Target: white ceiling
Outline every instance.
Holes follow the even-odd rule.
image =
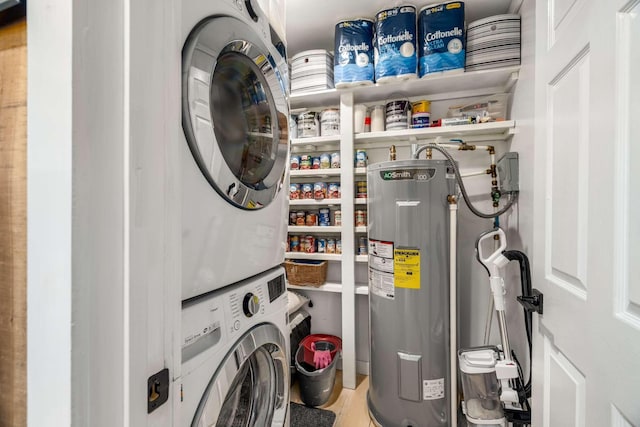
[[[378,11],[398,5],[410,4],[416,6],[417,10],[427,5],[439,2],[432,0],[423,0],[403,2],[384,0],[286,0],[286,29],[289,57],[305,50],[320,49],[334,50],[334,32],[335,24],[342,20],[363,17],[372,19]],[[467,24],[477,19],[508,12],[512,0],[465,0],[465,12]]]

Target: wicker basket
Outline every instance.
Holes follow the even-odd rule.
[[[328,261],[317,261],[287,260],[284,264],[287,279],[289,284],[301,286],[311,286],[318,287],[325,283],[326,279]]]

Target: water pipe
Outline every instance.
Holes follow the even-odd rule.
[[[458,405],[457,386],[457,248],[456,244],[457,238],[457,211],[458,207],[456,195],[449,195],[448,198],[450,217],[450,372],[451,384],[450,388],[451,416],[451,426],[457,426]]]

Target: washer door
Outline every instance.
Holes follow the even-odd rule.
[[[209,382],[193,420],[192,427],[242,427],[265,426],[284,426],[287,413],[289,396],[289,373],[286,355],[286,340],[277,327],[271,324],[262,324],[244,335],[230,352]]]
[[[191,33],[183,49],[183,127],[188,144],[198,166],[208,181],[219,194],[235,206],[246,209],[259,209],[269,204],[281,189],[284,179],[288,153],[288,109],[284,81],[278,66],[287,66],[284,61],[272,55],[265,42],[246,22],[227,16],[205,18]]]

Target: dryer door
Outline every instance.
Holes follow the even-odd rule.
[[[289,373],[286,352],[286,339],[273,324],[262,324],[245,334],[232,349],[211,379],[199,405],[192,423],[192,427],[225,427],[284,426],[289,402]]]
[[[286,63],[275,50],[268,48],[266,36],[256,34],[255,29],[245,22],[229,16],[218,16],[205,19],[191,32],[183,49],[183,74],[182,78],[183,104],[183,127],[188,144],[198,166],[212,187],[224,198],[234,205],[244,209],[258,209],[270,203],[281,189],[283,183],[288,154],[288,110],[285,83],[280,67],[286,67]]]

